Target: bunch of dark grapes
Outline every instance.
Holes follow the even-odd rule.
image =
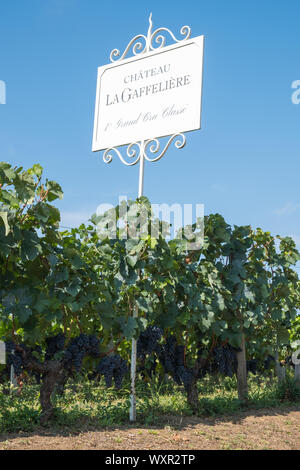
[[[105,382],[107,387],[112,387],[112,380],[114,378],[115,388],[119,390],[121,388],[124,377],[128,371],[128,367],[126,362],[118,355],[108,355],[102,359],[96,368],[96,372],[101,375],[104,375]]]
[[[263,364],[263,369],[267,371],[271,369],[271,367],[275,365],[275,360],[274,356],[269,355],[264,359]]]
[[[236,353],[238,350],[229,345],[225,345],[227,346],[222,346],[214,349],[214,360],[217,366],[220,373],[226,376],[232,377],[235,372],[236,374],[237,368],[237,360]]]
[[[145,331],[141,333],[138,339],[137,344],[137,358],[144,360],[146,355],[154,352],[158,352],[159,348],[159,341],[163,335],[163,331],[159,328],[155,326],[149,326]]]
[[[40,360],[43,353],[42,349],[40,345],[36,345],[33,347],[29,347],[22,343],[21,346],[25,353],[27,358],[32,358],[35,360]],[[35,378],[37,384],[40,384],[41,382],[42,375],[39,373],[30,369],[26,371],[31,377]]]
[[[175,350],[175,354],[174,352],[175,358],[175,362],[177,366],[184,366],[184,359],[185,349],[183,345],[176,345]]]
[[[165,372],[170,374],[174,380],[179,386],[183,384],[186,389],[190,386],[193,380],[193,373],[191,369],[185,367],[184,362],[184,346],[177,344],[176,337],[172,335],[167,337],[166,342],[160,349],[159,354],[159,359],[164,368]]]
[[[33,358],[33,359],[37,360],[38,356],[42,356],[42,349],[40,345],[37,345],[33,347],[30,347],[23,343],[17,345],[11,341],[5,341],[6,349],[6,353],[7,357],[6,366],[6,372],[9,377],[11,365],[13,367],[15,376],[18,377],[24,372],[25,368],[25,364],[23,358],[23,354],[24,352],[27,359]],[[27,372],[29,375],[35,378],[37,383],[40,383],[41,378],[40,374],[29,369]]]
[[[146,330],[141,333],[138,339],[137,344],[137,357],[140,362],[140,366],[136,371],[141,374],[144,379],[148,376],[152,377],[154,375],[156,367],[156,357],[149,357],[146,365],[146,356],[154,353],[158,353],[160,349],[159,342],[164,332],[159,328],[155,326],[149,326]]]
[[[99,339],[94,335],[81,334],[77,337],[72,339],[70,343],[66,349],[64,355],[64,362],[66,367],[70,369],[74,368],[78,373],[81,369],[83,360],[85,356],[98,357],[100,356],[99,347]]]
[[[47,338],[46,341],[46,349],[45,360],[52,360],[55,355],[56,354],[64,349],[65,341],[65,337],[62,333],[52,337]]]
[[[89,335],[89,343],[88,354],[92,357],[97,358],[100,356],[99,345],[100,347],[100,342],[96,335]]]
[[[169,373],[174,379],[179,386],[181,383],[179,378],[176,374],[176,360],[175,355],[177,343],[175,336],[170,335],[166,339],[166,343],[161,346],[158,355],[159,355],[159,359],[166,373]]]
[[[251,372],[252,374],[256,375],[257,372],[258,362],[256,359],[251,359],[246,361],[247,371],[247,372]]]
[[[10,369],[11,366],[13,366],[14,372],[17,377],[21,375],[23,371],[23,361],[21,352],[16,349],[16,345],[11,341],[6,341],[5,344],[6,348],[7,360],[7,367]]]
[[[214,360],[219,370],[219,372],[225,375],[226,367],[226,360],[223,347],[219,347],[214,349]]]
[[[192,369],[187,368],[184,366],[180,366],[176,368],[176,373],[182,383],[183,383],[185,389],[186,391],[191,384],[192,384],[194,377]]]

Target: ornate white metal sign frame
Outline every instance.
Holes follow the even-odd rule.
[[[139,34],[131,40],[122,54],[118,49],[112,50],[110,55],[111,65],[100,67],[99,71],[97,88],[93,144],[93,151],[104,150],[103,161],[110,164],[115,155],[127,166],[133,166],[140,162],[143,167],[144,160],[155,162],[162,158],[172,143],[179,149],[183,148],[186,143],[186,136],[181,132],[200,129],[202,81],[203,36],[196,38],[190,39],[191,31],[189,26],[183,26],[179,32],[183,37],[179,39],[167,28],[162,27],[153,31],[152,14],[149,19],[149,26],[147,35]],[[189,114],[189,119],[193,122],[186,123],[186,114],[170,120],[170,124],[161,132],[159,126],[160,120],[154,131],[150,131],[153,127],[153,122],[145,124],[143,128],[138,127],[134,134],[133,141],[129,137],[132,131],[130,127],[125,128],[121,140],[119,134],[113,133],[110,138],[110,132],[104,132],[104,127],[109,127],[107,115],[116,115],[116,121],[119,115],[114,106],[113,99],[103,92],[101,86],[105,74],[110,73],[106,81],[110,82],[110,78],[121,74],[122,67],[135,63],[140,59],[155,59],[162,53],[180,50],[179,62],[189,52],[188,62],[200,62],[197,71],[197,82],[189,93],[189,101],[198,103]],[[195,50],[191,50],[188,46],[197,44],[200,51],[200,57],[190,57]],[[148,102],[153,99],[165,101],[167,93],[155,93]],[[181,92],[183,87],[173,90],[173,99],[177,101],[177,95]],[[163,33],[176,43],[165,47],[166,38]],[[126,114],[128,104],[117,107]],[[145,88],[150,88],[158,84],[153,84],[149,86],[141,86],[140,91],[145,93]],[[174,129],[175,133],[163,132],[169,127]],[[163,142],[158,139],[169,135],[168,140]],[[102,115],[101,133],[99,129],[99,122]],[[132,57],[126,58],[130,52],[134,53]],[[135,109],[139,110],[141,106],[137,105]],[[171,78],[171,86],[175,86]],[[197,89],[197,97],[193,92]],[[124,124],[132,124],[131,120]],[[148,134],[145,138],[145,128]],[[122,148],[127,143],[127,149]],[[183,77],[177,78],[179,82]],[[101,93],[105,94],[100,99]],[[109,137],[105,138],[107,133]]]

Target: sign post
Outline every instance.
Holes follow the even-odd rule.
[[[143,196],[145,160],[155,162],[162,158],[173,142],[178,150],[186,145],[185,132],[200,129],[201,125],[202,76],[204,37],[200,36],[190,39],[191,31],[189,26],[183,26],[180,31],[182,38],[178,40],[169,29],[162,27],[153,31],[152,14],[150,14],[147,35],[139,34],[130,41],[122,55],[118,49],[112,50],[110,57],[111,63],[98,68],[98,74],[92,151],[104,150],[103,159],[105,163],[111,163],[114,155],[118,156],[122,163],[129,167],[140,163],[139,175],[138,198]],[[136,400],[135,389],[136,367],[136,340],[133,338],[131,356],[131,396],[130,421],[136,421]],[[126,159],[118,147],[127,145]],[[176,43],[166,46],[166,34]],[[163,146],[158,138],[168,137],[167,141]],[[133,313],[135,319],[139,313],[136,304]],[[125,58],[132,48],[133,57]]]

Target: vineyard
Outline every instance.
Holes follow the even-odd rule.
[[[143,198],[125,203],[104,215],[92,216],[89,225],[62,231],[59,211],[52,203],[64,195],[58,183],[44,179],[41,165],[35,165],[27,170],[2,162],[0,166],[0,338],[6,346],[6,364],[0,365],[0,432],[25,428],[17,420],[2,428],[8,408],[19,399],[19,411],[28,417],[28,425],[38,418],[42,426],[59,419],[59,403],[64,399],[68,401],[75,392],[84,399],[84,389],[97,401],[97,411],[91,409],[91,414],[106,423],[115,421],[109,404],[113,399],[120,404],[123,423],[128,415],[131,339],[137,339],[137,382],[138,398],[150,388],[176,398],[180,412],[197,415],[208,407],[207,389],[217,397],[221,385],[237,392],[237,403],[246,409],[258,389],[267,398],[264,404],[272,406],[272,399],[288,396],[290,402],[300,402],[300,384],[299,369],[294,360],[300,337],[300,282],[295,267],[300,257],[292,238],[277,236],[249,226],[230,226],[219,213],[205,216],[203,244],[197,249],[189,250],[188,235],[191,227],[183,227],[179,238],[166,239],[166,224],[154,218],[148,198]],[[147,218],[141,218],[138,236],[130,238],[132,219],[146,210]],[[116,238],[109,237],[106,228],[107,220],[112,220],[116,213]],[[213,411],[219,413],[233,400],[220,395],[219,406]],[[138,416],[146,416],[145,401],[138,402]],[[151,223],[156,227],[158,235],[154,238],[147,229]],[[16,385],[13,393],[10,384],[12,366]]]

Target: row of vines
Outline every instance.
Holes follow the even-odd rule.
[[[206,374],[217,370],[226,375],[237,374],[239,399],[247,404],[247,370],[253,370],[273,360],[278,365],[282,355],[291,354],[291,342],[300,340],[300,324],[297,312],[300,306],[300,283],[295,267],[300,257],[292,238],[276,236],[249,226],[230,226],[220,214],[206,215],[204,223],[204,242],[198,249],[189,251],[182,228],[182,239],[166,239],[163,235],[164,224],[156,221],[160,231],[155,239],[148,233],[136,238],[124,237],[124,232],[130,231],[131,218],[146,208],[148,216],[147,224],[154,221],[150,203],[145,197],[117,207],[118,233],[113,240],[100,230],[105,216],[92,216],[90,225],[63,231],[59,228],[60,214],[52,202],[64,195],[56,182],[43,179],[42,169],[38,164],[27,170],[2,162],[0,166],[0,339],[6,343],[7,364],[0,367],[1,381],[6,381],[12,364],[20,385],[27,374],[34,375],[40,384],[41,422],[45,423],[54,415],[50,396],[58,386],[63,386],[72,374],[84,371],[96,376],[104,376],[107,386],[121,387],[123,377],[129,374],[130,339],[137,338],[138,372],[142,374],[164,373],[184,386],[189,404],[196,412],[199,402],[197,383]],[[137,306],[139,316],[132,315]]]

